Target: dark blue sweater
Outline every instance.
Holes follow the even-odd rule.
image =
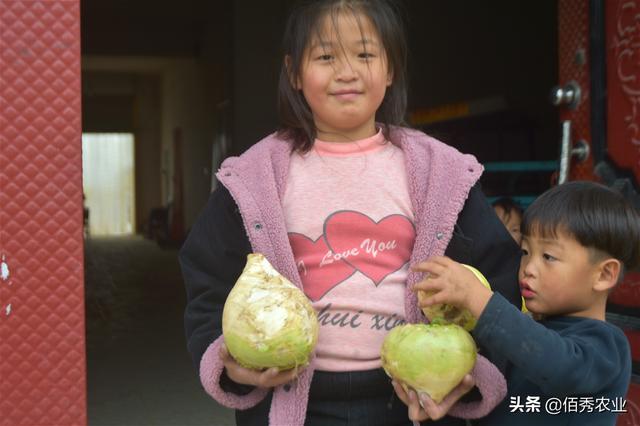
[[[628,340],[619,328],[603,321],[586,318],[563,316],[551,317],[539,322],[520,312],[496,292],[490,300],[478,321],[473,333],[475,339],[486,351],[485,355],[502,370],[507,380],[508,394],[501,404],[488,416],[473,424],[492,426],[509,425],[581,425],[607,426],[615,424],[617,414],[614,410],[623,408],[620,403],[625,397],[629,385],[631,373],[631,356]],[[537,407],[539,412],[530,412]]]

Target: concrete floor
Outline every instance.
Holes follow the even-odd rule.
[[[166,425],[194,426],[199,425],[235,425],[233,411],[220,406],[204,392],[186,349],[182,317],[185,295],[177,257],[177,249],[161,249],[156,243],[141,237],[121,238],[88,238],[85,245],[85,267],[87,330],[88,420],[89,426]]]

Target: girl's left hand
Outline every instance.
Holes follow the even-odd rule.
[[[455,388],[437,405],[427,394],[417,394],[414,390],[409,388],[409,393],[406,392],[400,382],[393,380],[392,384],[397,395],[408,407],[408,416],[411,421],[417,422],[421,422],[429,419],[434,420],[438,420],[445,416],[451,408],[459,399],[473,388],[475,384],[473,377],[468,373],[459,385]]]

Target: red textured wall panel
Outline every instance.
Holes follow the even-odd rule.
[[[0,354],[0,426],[86,424],[85,348],[83,277],[80,54],[79,0],[0,0]]]

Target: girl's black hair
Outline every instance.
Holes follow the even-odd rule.
[[[523,214],[523,209],[516,201],[509,197],[501,197],[493,202],[492,205],[494,207],[500,207],[503,209],[506,219],[510,218],[512,213],[516,213],[521,218]]]
[[[317,135],[317,130],[314,123],[312,113],[301,91],[295,88],[292,82],[298,81],[300,77],[306,49],[314,34],[320,34],[323,20],[326,16],[332,17],[334,23],[338,13],[349,12],[355,16],[368,18],[377,32],[385,52],[389,72],[393,75],[393,82],[387,89],[381,105],[376,112],[376,121],[382,124],[382,130],[387,140],[390,140],[390,125],[404,125],[407,102],[407,85],[406,70],[407,50],[406,39],[397,6],[389,1],[381,0],[316,0],[299,3],[289,16],[285,29],[283,41],[283,57],[289,57],[288,63],[283,62],[279,78],[278,95],[278,109],[280,121],[279,135],[291,141],[294,150],[305,152],[310,149]]]
[[[521,225],[521,231],[524,236],[536,235],[555,238],[558,231],[570,234],[584,247],[597,250],[622,262],[626,270],[637,268],[640,262],[640,214],[621,194],[601,184],[584,181],[573,181],[555,187],[542,194],[525,211]]]

